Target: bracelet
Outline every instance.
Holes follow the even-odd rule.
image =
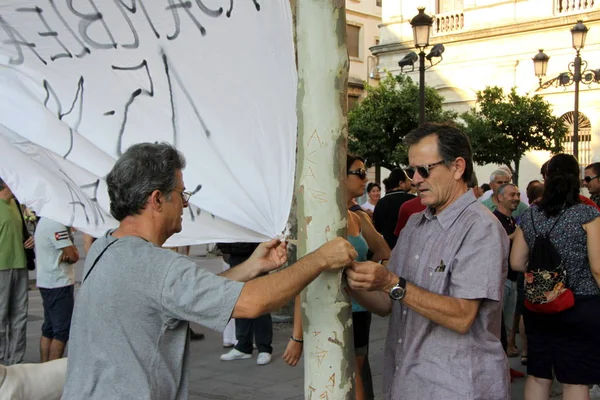
[[[383,265],[383,263],[388,261],[388,259],[381,259],[383,260],[379,260],[378,263],[379,264]]]
[[[303,343],[303,339],[299,339],[295,337],[292,335],[290,338],[290,340],[294,341],[298,343]]]

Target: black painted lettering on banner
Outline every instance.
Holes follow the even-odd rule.
[[[119,7],[124,17],[126,18],[132,32],[134,32],[135,38],[135,43],[138,43],[138,39],[137,34],[130,18],[126,15],[125,10],[126,10],[133,14],[137,13],[137,8],[136,3],[140,2],[139,3],[139,7],[144,15],[152,30],[156,38],[160,38],[160,35],[156,29],[145,7],[143,0],[131,0],[131,5],[125,4],[124,0],[115,0],[115,2]],[[121,47],[130,48],[128,45],[124,45]]]
[[[229,8],[226,13],[226,16],[230,18],[233,10],[234,0],[230,0],[230,4]],[[258,0],[252,0],[257,11],[260,11],[260,5],[258,2]]]
[[[47,0],[52,7],[55,13],[62,23],[63,25],[81,46],[81,51],[75,55],[77,58],[81,58],[86,55],[91,53],[90,49],[86,46],[82,40],[77,36],[73,30],[68,24],[60,12],[59,12],[54,0]]]
[[[167,10],[172,10],[175,26],[175,31],[172,35],[168,35],[167,38],[170,40],[175,40],[179,36],[181,28],[181,20],[178,11],[179,9],[184,10],[189,17],[194,23],[204,37],[206,34],[206,30],[193,15],[189,10],[192,6],[191,1],[175,0],[168,0],[169,5],[167,6]]]
[[[87,0],[95,12],[91,13],[84,13],[75,9],[73,5],[73,0],[67,0],[67,5],[72,14],[80,18],[79,25],[79,33],[86,43],[92,47],[98,49],[105,49],[116,48],[117,44],[104,19],[103,15],[100,13],[93,0]],[[92,39],[88,34],[88,29],[94,22],[100,22],[104,28],[110,41],[109,43],[101,43]]]
[[[10,65],[21,65],[24,61],[24,56],[22,48],[23,47],[29,48],[44,65],[47,65],[47,62],[35,51],[36,44],[32,42],[29,42],[12,26],[0,15],[0,27],[5,31],[9,38],[9,40],[2,41],[2,43],[7,44],[14,45],[17,53],[17,58],[15,59],[11,57],[9,61]]]
[[[55,55],[50,56],[50,59],[53,61],[60,58],[72,58],[73,56],[63,43],[62,43],[58,37],[58,33],[50,27],[46,19],[43,15],[43,10],[38,6],[30,8],[17,8],[16,11],[21,12],[33,12],[37,14],[40,20],[46,29],[46,32],[38,32],[39,37],[53,37],[64,51]]]

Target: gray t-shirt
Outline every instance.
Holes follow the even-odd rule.
[[[179,400],[188,398],[188,321],[194,321],[210,329],[224,331],[244,284],[217,276],[199,267],[189,258],[172,251],[160,248],[138,237],[129,236],[119,239],[106,250],[80,288],[75,304],[71,329],[67,378],[62,399],[68,400],[115,399],[134,399]],[[97,257],[115,239],[109,233],[95,241],[87,256],[84,277]]]
[[[74,265],[66,262],[58,262],[62,254],[62,249],[73,245],[68,230],[64,225],[47,218],[41,218],[36,228],[35,234],[36,274],[36,283],[37,287],[49,289],[58,288],[73,285],[75,282]]]

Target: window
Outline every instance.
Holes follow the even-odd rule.
[[[459,11],[463,10],[464,4],[464,0],[438,0],[437,3],[437,12],[440,13],[447,13],[452,12]]]
[[[382,0],[376,0],[376,6],[381,7],[382,5]]]
[[[578,156],[580,165],[585,166],[589,165],[591,162],[591,124],[588,118],[583,113],[579,112],[579,126],[578,137],[579,141],[578,146]],[[574,112],[568,112],[561,117],[568,129],[568,132],[563,142],[564,153],[573,154]]]
[[[359,49],[360,51],[360,26],[357,26],[348,24],[346,27],[348,56],[355,58],[359,58],[360,54]]]
[[[358,103],[359,97],[359,96],[352,95],[348,95],[347,102],[348,112],[349,112],[355,108]]]

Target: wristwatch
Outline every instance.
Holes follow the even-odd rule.
[[[396,300],[399,301],[403,299],[406,293],[406,286],[407,282],[404,278],[400,277],[399,280],[398,284],[396,285],[390,290],[389,295],[392,300]]]

